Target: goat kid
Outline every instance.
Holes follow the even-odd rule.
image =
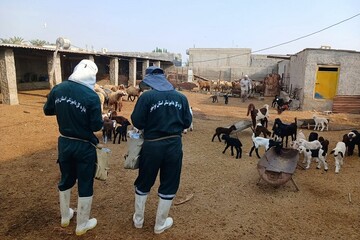
[[[326,128],[327,132],[328,130],[328,126],[329,122],[328,119],[321,117],[319,117],[315,115],[313,115],[313,118],[315,122],[315,125],[314,130],[317,130],[323,131],[326,126]],[[320,129],[320,127],[322,127],[321,130]]]
[[[275,152],[278,154],[280,154],[282,147],[282,142],[278,142],[271,139],[269,139],[261,137],[255,137],[255,133],[253,133],[252,136],[253,146],[250,151],[249,156],[251,157],[253,150],[255,149],[256,154],[259,159],[260,157],[258,152],[258,148],[262,145],[265,149],[265,151],[268,151],[271,147],[275,147]]]
[[[345,155],[346,150],[346,146],[344,142],[338,142],[335,147],[335,148],[329,153],[334,155],[335,163],[335,173],[339,173],[340,169],[343,164],[343,160]]]
[[[324,170],[327,171],[328,169],[328,165],[326,161],[326,152],[322,149],[317,149],[313,150],[307,149],[303,146],[299,146],[298,150],[300,154],[303,153],[304,155],[304,162],[302,163],[306,163],[306,167],[304,168],[309,169],[310,167],[310,166],[312,158],[316,158],[316,161],[318,164],[316,168],[319,169],[321,169],[321,163],[324,167]]]
[[[231,147],[231,156],[234,156],[233,148],[235,148],[236,152],[236,159],[241,158],[242,156],[242,144],[240,140],[236,138],[233,138],[228,135],[225,134],[220,138],[224,140],[226,145],[225,148],[222,153],[224,154],[226,150],[230,147]]]
[[[116,139],[119,134],[118,144],[120,144],[121,139],[123,141],[127,141],[127,128],[130,124],[131,125],[129,121],[124,121],[122,125],[117,127],[115,130],[114,138],[113,143],[114,145],[116,140]]]
[[[347,141],[348,151],[348,155],[351,156],[352,156],[356,145],[358,146],[358,154],[360,158],[360,134],[357,130],[353,130],[347,134],[348,142]]]
[[[261,132],[266,139],[268,135],[269,137],[271,136],[271,132],[265,127],[260,123],[258,123],[255,129],[255,134],[256,138],[258,136],[260,136]]]
[[[217,136],[220,143],[221,141],[220,136],[221,134],[230,135],[230,134],[233,130],[237,130],[236,129],[235,125],[232,125],[228,128],[220,127],[216,128],[215,133],[212,138],[212,142],[213,142],[215,137]]]

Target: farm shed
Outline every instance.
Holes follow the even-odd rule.
[[[284,70],[283,77],[283,81],[287,84],[289,89],[300,89],[299,97],[302,109],[306,110],[327,111],[360,113],[360,104],[358,104],[360,93],[360,52],[347,50],[323,49],[321,48],[317,49],[309,48],[291,56],[289,61],[285,60],[281,63],[281,70]],[[347,96],[346,99],[352,98],[351,105],[347,108],[344,103],[342,107],[335,107],[339,100],[342,101],[341,96]]]
[[[142,79],[146,68],[153,65],[160,66],[165,69],[173,65],[172,61],[161,59],[157,59],[142,55],[137,54],[136,57],[114,52],[114,53],[89,51],[80,49],[61,49],[55,54],[55,47],[40,47],[11,44],[0,44],[0,83],[1,103],[5,104],[14,105],[19,103],[17,92],[25,90],[48,89],[66,79],[72,72],[77,63],[84,59],[89,59],[95,62],[98,67],[97,80],[108,78],[111,84],[117,85],[122,83],[127,86],[136,84],[136,79]]]

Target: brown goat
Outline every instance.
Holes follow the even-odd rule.
[[[261,132],[266,139],[268,137],[266,136],[271,136],[271,132],[265,127],[260,124],[257,124],[256,128],[255,129],[255,137],[257,137],[261,135]]]
[[[216,135],[218,138],[219,142],[221,142],[220,135],[223,134],[230,135],[230,134],[233,130],[237,130],[236,129],[235,125],[233,125],[228,128],[220,127],[216,128],[215,133],[212,138],[212,142],[213,142]]]

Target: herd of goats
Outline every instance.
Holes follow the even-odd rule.
[[[280,156],[285,139],[285,147],[288,148],[288,138],[291,137],[291,141],[289,147],[298,151],[299,153],[304,155],[304,159],[303,163],[306,164],[305,169],[309,169],[312,159],[315,159],[318,164],[316,169],[321,169],[322,165],[326,172],[328,169],[328,164],[326,160],[328,153],[329,141],[318,135],[317,131],[328,130],[329,122],[328,118],[313,115],[314,127],[314,132],[310,133],[307,139],[301,129],[298,131],[297,117],[293,123],[287,124],[282,122],[280,118],[275,119],[272,129],[272,134],[268,129],[269,106],[267,103],[261,108],[257,110],[251,102],[248,106],[247,116],[251,116],[252,141],[253,145],[250,151],[249,156],[251,157],[253,151],[255,150],[257,157],[260,158],[258,151],[259,147],[264,147],[266,152],[272,148]],[[339,173],[340,169],[343,164],[343,160],[346,154],[352,156],[356,145],[358,146],[358,153],[360,158],[360,134],[357,130],[353,130],[348,133],[343,135],[342,141],[337,142],[335,148],[330,151],[330,154],[333,154],[335,161],[335,173]],[[223,154],[229,147],[231,150],[231,155],[234,156],[233,147],[236,151],[236,158],[241,158],[242,152],[242,144],[240,140],[230,136],[235,132],[243,129],[238,129],[234,124],[229,127],[217,127],[211,141],[213,141],[217,135],[219,141],[224,140],[226,145]],[[259,136],[263,133],[263,137]]]
[[[247,115],[251,117],[252,140],[253,144],[249,154],[250,157],[254,150],[258,158],[260,158],[258,150],[260,147],[264,147],[266,152],[273,147],[277,154],[280,154],[285,139],[285,148],[288,148],[288,138],[291,137],[290,148],[298,150],[299,153],[304,155],[305,168],[308,169],[313,158],[316,159],[318,170],[323,166],[325,171],[329,170],[326,159],[328,152],[329,140],[319,137],[317,132],[311,132],[307,139],[303,132],[298,130],[297,118],[293,123],[287,124],[282,122],[280,118],[275,119],[272,129],[272,134],[268,129],[269,105],[265,104],[262,108],[256,109],[254,104],[250,103],[248,107]],[[133,101],[141,94],[140,89],[132,86],[128,87],[108,85],[102,86],[96,85],[95,90],[99,96],[102,106],[108,106],[109,112],[103,115],[104,119],[103,136],[104,143],[112,139],[114,144],[118,137],[118,144],[121,141],[127,141],[127,127],[131,124],[127,118],[116,114],[121,111],[123,97],[127,97],[128,100]],[[352,156],[356,145],[358,145],[359,158],[360,156],[360,134],[357,130],[353,130],[344,135],[342,141],[336,143],[336,147],[329,153],[334,155],[335,163],[335,172],[339,173],[340,169],[343,164],[343,160],[346,154]],[[217,137],[219,141],[224,140],[226,144],[223,154],[229,147],[231,150],[231,155],[234,156],[234,147],[236,151],[236,158],[242,158],[242,142],[237,138],[232,137],[232,134],[240,130],[234,125],[227,127],[217,127],[211,141]],[[319,131],[328,130],[329,120],[326,118],[313,115],[314,131]],[[279,114],[283,109],[285,102],[276,95],[272,103],[272,107],[277,107]],[[189,128],[192,132],[193,127]],[[263,133],[263,137],[259,136]],[[186,134],[187,128],[184,132]]]

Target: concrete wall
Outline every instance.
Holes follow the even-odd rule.
[[[189,48],[189,67],[195,68],[199,67],[204,68],[204,67],[211,68],[230,67],[250,66],[251,49],[247,48]]]
[[[337,95],[360,95],[360,88],[358,83],[360,83],[360,53],[351,51],[342,50],[320,49],[306,49],[291,57],[290,64],[291,67],[290,72],[290,83],[295,87],[299,87],[303,89],[303,96],[301,100],[303,110],[312,110],[323,111],[332,109],[332,100],[326,99],[315,99],[314,97],[316,77],[318,66],[339,66],[340,68],[337,91]]]
[[[277,62],[280,60],[267,58],[267,55],[251,55],[251,49],[247,48],[216,48],[212,49],[206,48],[193,48],[189,50],[189,68],[192,69],[194,74],[212,80],[217,80],[219,79],[227,81],[232,81],[240,79],[245,75],[249,75],[250,78],[254,80],[263,80],[268,73],[277,73]]]

